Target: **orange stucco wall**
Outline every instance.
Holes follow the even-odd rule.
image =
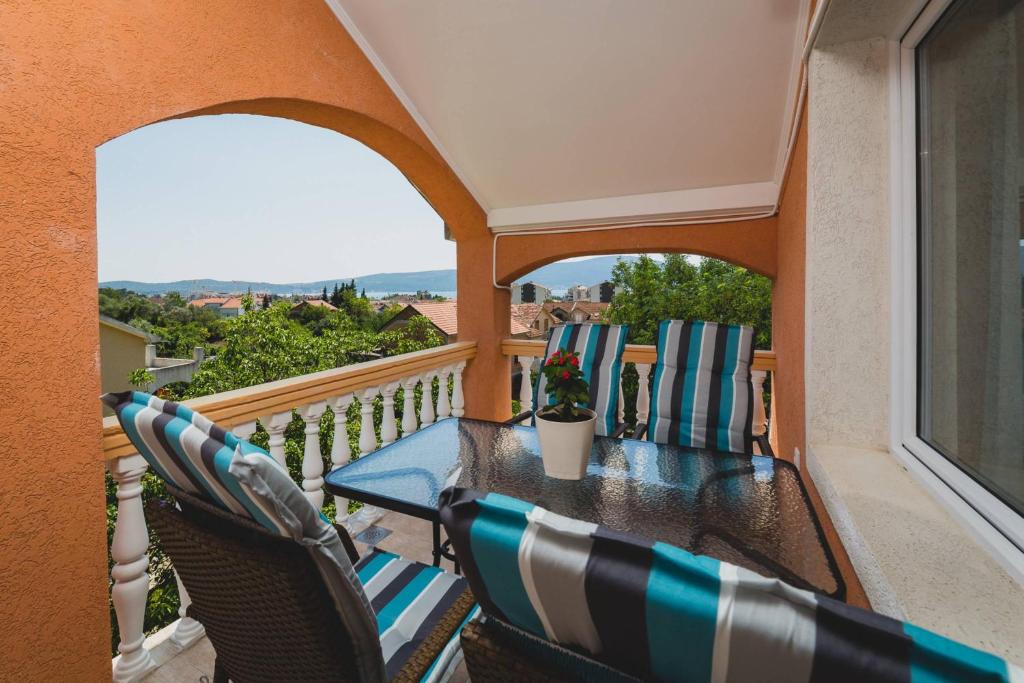
[[[778,216],[777,274],[773,284],[773,345],[776,351],[777,367],[774,377],[772,416],[775,422],[776,442],[773,446],[778,456],[792,460],[795,447],[805,454],[805,403],[804,353],[805,333],[804,317],[805,299],[806,173],[807,151],[805,113],[793,152],[791,164],[784,188]]]
[[[478,332],[482,346],[495,346],[509,320],[497,314],[508,298],[481,284],[464,290],[462,267],[483,255],[484,215],[323,2],[312,0],[247,0],[124,2],[119,0],[12,2],[0,2],[0,278],[4,288],[0,312],[0,443],[4,462],[0,485],[0,622],[0,679],[101,681],[110,676],[103,472],[101,463],[95,232],[95,148],[109,139],[155,121],[200,113],[237,112],[282,116],[331,128],[360,140],[392,161],[423,193],[459,240],[460,298],[471,315],[459,323],[466,339]],[[494,379],[494,369],[471,364],[466,376],[467,396]],[[472,401],[466,411],[487,415],[497,408]],[[338,239],[373,239],[363,234]]]
[[[497,273],[499,283],[507,284],[541,266],[563,259],[587,255],[641,253],[687,253],[713,257],[738,264],[769,277],[774,277],[776,272],[776,217],[764,219],[700,225],[669,225],[654,227],[640,227],[565,234],[510,235],[499,238]]]

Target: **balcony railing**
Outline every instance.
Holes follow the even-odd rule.
[[[638,377],[638,387],[635,403],[636,425],[647,421],[650,408],[650,372],[656,361],[656,350],[655,346],[627,344],[623,354],[623,363],[634,366]],[[754,400],[753,433],[756,437],[764,434],[769,427],[764,400],[764,384],[770,373],[774,373],[776,366],[775,351],[756,350],[752,367],[752,377]],[[511,357],[521,370],[524,381],[531,376],[531,371],[538,369],[540,359],[544,356],[546,343],[542,340],[505,339],[502,344],[503,354]],[[522,412],[533,410],[532,382],[521,381],[519,399]],[[618,421],[624,422],[626,403],[621,381],[619,382]]]
[[[351,460],[348,421],[349,407],[359,405],[358,451],[364,455],[447,416],[462,416],[465,403],[462,386],[462,370],[476,355],[476,343],[463,342],[189,400],[188,405],[243,438],[250,438],[261,425],[267,432],[270,455],[285,465],[285,430],[297,414],[305,424],[301,484],[309,500],[319,508],[324,503],[324,463],[320,446],[320,420],[329,407],[333,413],[333,441],[330,456],[331,467],[337,467]],[[111,548],[113,586],[111,595],[120,633],[119,655],[113,662],[114,681],[136,681],[159,664],[145,645],[144,619],[149,587],[148,531],[143,508],[141,481],[149,466],[135,450],[113,416],[104,420],[103,439],[104,458],[117,486],[117,517]],[[183,650],[204,635],[203,627],[185,614],[190,600],[179,579],[178,586],[181,602],[178,621],[173,625],[172,644]],[[348,519],[348,500],[336,500],[337,522],[359,527],[374,522],[380,513],[368,507]],[[401,417],[396,417],[395,398],[400,387],[403,391]],[[375,421],[375,400],[381,397],[381,418]],[[416,409],[415,388],[422,386],[419,413]]]

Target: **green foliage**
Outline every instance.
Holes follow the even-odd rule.
[[[767,278],[726,262],[708,258],[693,263],[685,255],[667,254],[662,264],[645,255],[632,262],[619,261],[614,268],[612,279],[617,291],[607,312],[609,322],[630,324],[629,343],[655,344],[659,322],[666,319],[697,320],[750,325],[755,329],[755,348],[771,349],[771,281]],[[627,364],[622,373],[625,419],[627,423],[635,422],[635,402],[639,383],[635,367]]]
[[[130,372],[128,376],[129,383],[138,388],[145,389],[154,383],[156,380],[155,376],[145,368],[139,368]]]
[[[771,349],[771,280],[740,267],[714,259],[704,258],[694,265],[685,255],[667,254],[662,264],[645,255],[632,262],[619,261],[614,268],[612,280],[617,290],[608,311],[609,321],[630,324],[629,342],[639,344],[655,344],[659,322],[666,319],[701,320],[754,326],[756,348]]]
[[[545,409],[546,414],[551,412],[558,417],[557,421],[568,422],[579,416],[577,403],[587,401],[589,397],[589,386],[579,366],[579,352],[570,352],[563,348],[559,348],[545,362],[542,369],[546,379],[545,393],[554,397],[555,403]]]
[[[283,300],[258,307],[250,296],[243,299],[244,314],[236,318],[220,319],[212,313],[186,307],[180,297],[159,304],[126,290],[100,290],[103,313],[127,320],[188,350],[189,356],[196,336],[190,337],[193,324],[220,340],[214,356],[203,362],[190,384],[170,386],[161,391],[165,398],[179,400],[223,392],[354,363],[383,355],[394,355],[442,345],[444,341],[425,318],[413,319],[404,329],[386,333],[375,332],[376,319],[369,302],[356,296],[353,306],[370,312],[360,324],[346,312],[306,306],[307,310],[326,311],[304,322],[288,318],[291,304]],[[145,618],[146,634],[152,633],[174,620],[180,603],[172,569],[156,537],[151,535],[149,552],[151,583]],[[285,451],[288,468],[295,482],[302,482],[301,467],[304,447],[304,424],[296,413],[285,432]],[[319,437],[325,472],[333,466],[329,460],[334,438],[334,414],[328,409],[322,417]],[[357,455],[360,418],[358,407],[354,403],[348,410],[348,436],[350,452]],[[150,472],[143,479],[143,500],[167,496],[161,481]],[[113,480],[107,476],[108,536],[112,537],[117,512]],[[380,397],[374,403],[375,427],[378,437],[383,408]],[[261,426],[252,439],[255,444],[267,449],[267,433]],[[323,511],[333,520],[336,512],[334,500],[328,495]],[[111,606],[113,655],[119,638]],[[399,421],[404,407],[403,389],[395,398]],[[413,404],[420,406],[422,390],[417,386]],[[147,380],[143,370],[132,373],[133,380]],[[435,377],[435,397],[439,388]]]

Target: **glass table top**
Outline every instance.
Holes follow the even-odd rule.
[[[728,453],[596,436],[585,478],[576,482],[545,477],[535,430],[530,427],[450,417],[332,471],[325,477],[328,490],[344,497],[434,521],[438,520],[437,505],[440,492],[450,485],[511,495],[567,516],[668,543],[742,566],[764,575],[779,577],[799,586],[843,598],[844,586],[796,468],[790,463],[768,457]]]

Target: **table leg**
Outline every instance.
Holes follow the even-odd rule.
[[[433,566],[439,567],[442,556],[442,550],[440,536],[440,521],[432,521],[433,545]]]

